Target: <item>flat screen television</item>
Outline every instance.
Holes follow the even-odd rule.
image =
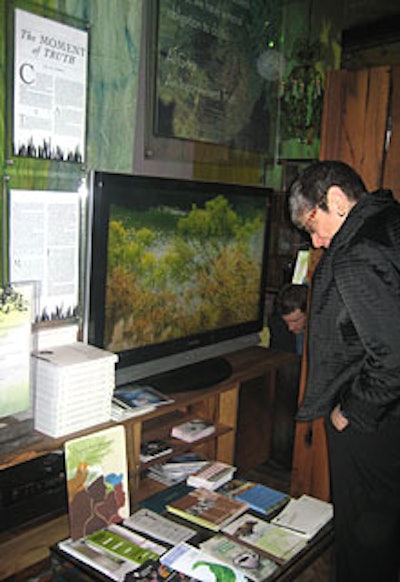
[[[223,380],[231,371],[224,354],[258,342],[258,334],[263,327],[270,216],[270,189],[238,185],[96,172],[92,172],[89,200],[88,258],[84,326],[84,338],[91,344],[116,353],[119,357],[116,372],[116,386],[132,382],[145,382],[167,393],[204,387]]]

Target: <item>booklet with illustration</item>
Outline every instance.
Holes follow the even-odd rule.
[[[229,538],[221,534],[217,534],[200,544],[200,548],[210,555],[235,568],[248,578],[254,582],[261,582],[267,579],[277,568],[277,564],[267,557],[263,556],[254,549],[251,549],[238,541]]]
[[[128,475],[125,428],[121,425],[117,425],[85,436],[69,440],[64,444],[70,529],[70,537],[74,540],[83,537],[96,530],[114,523],[118,523],[130,515],[130,510],[128,484]]]
[[[168,503],[166,507],[168,511],[192,522],[214,531],[217,531],[225,525],[243,513],[248,509],[248,504],[219,494],[216,492],[203,488],[199,488],[193,490],[181,497]]]

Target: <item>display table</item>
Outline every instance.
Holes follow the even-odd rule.
[[[265,582],[288,582],[293,581],[324,553],[332,544],[333,540],[333,525],[330,523],[321,530],[317,536],[310,540],[303,550],[285,564],[279,567]],[[74,582],[110,582],[111,579],[100,573],[69,555],[60,550],[57,546],[53,546],[50,553],[53,576],[55,580],[60,580]]]

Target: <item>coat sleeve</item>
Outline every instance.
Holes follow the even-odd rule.
[[[393,249],[364,240],[345,252],[344,256],[336,257],[334,265],[334,276],[336,284],[356,333],[363,346],[365,354],[358,374],[342,396],[341,405],[348,418],[362,429],[373,430],[382,419],[391,411],[400,406],[400,250],[396,254]]]

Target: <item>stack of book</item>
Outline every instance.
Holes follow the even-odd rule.
[[[202,487],[211,490],[215,490],[231,480],[236,470],[236,467],[219,461],[210,461],[197,471],[189,476],[187,480],[188,485],[195,487]]]
[[[34,417],[35,429],[54,438],[60,437],[110,420],[113,391],[115,387],[115,364],[118,358],[115,354],[80,342],[74,342],[70,344],[55,346],[50,349],[39,351],[33,353],[33,367],[35,378],[35,408]]]
[[[184,481],[193,473],[199,470],[209,462],[204,459],[204,457],[195,452],[186,452],[168,459],[166,462],[154,464],[147,470],[147,476],[166,485],[172,485],[179,482]]]
[[[150,412],[160,406],[168,404],[174,401],[170,397],[165,395],[154,388],[150,386],[136,383],[129,383],[118,387],[114,390],[113,399],[112,419],[118,421],[122,420]]]

